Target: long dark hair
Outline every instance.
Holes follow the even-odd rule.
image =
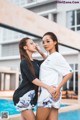
[[[56,42],[55,48],[58,53],[58,40],[56,35],[52,32],[48,32],[44,34],[43,37],[47,35],[49,35],[53,41],[57,41]]]
[[[30,38],[26,37],[27,38],[22,38],[24,39],[20,40],[19,45],[20,59],[22,60],[25,59],[27,62],[29,69],[34,76],[35,76],[35,74],[33,66],[29,57],[26,51],[23,47],[26,46],[27,42]]]

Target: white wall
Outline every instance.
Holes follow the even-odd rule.
[[[0,56],[1,58],[2,49],[2,45],[1,44],[2,40],[3,32],[2,28],[0,28]]]
[[[58,12],[68,11],[78,9],[80,9],[80,3],[77,4],[70,4],[66,3],[66,4],[59,3],[58,2],[57,7]],[[80,2],[79,0],[75,0],[77,1],[79,1]],[[71,1],[71,0],[69,0],[67,1]],[[75,1],[73,0],[72,1]],[[65,0],[65,1],[66,1],[66,0]]]
[[[78,64],[78,54],[74,54],[72,55],[63,55],[65,59],[66,59],[69,64]]]
[[[66,26],[66,12],[64,10],[63,12],[59,12],[57,15],[57,23],[63,26]]]
[[[6,60],[0,60],[0,66],[1,66],[4,67],[2,66],[8,67],[12,67],[10,68],[15,69],[19,68],[20,64],[20,60],[18,59],[13,60],[15,59],[12,60],[8,60],[4,59]]]

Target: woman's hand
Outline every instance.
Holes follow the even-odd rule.
[[[41,50],[41,49],[37,43],[36,45],[36,49],[40,54]]]
[[[54,96],[55,90],[56,87],[54,86],[48,86],[48,88],[47,89],[49,93],[53,96]]]
[[[56,87],[55,89],[55,93],[53,94],[53,98],[56,100],[58,100],[60,96],[60,88]]]
[[[38,44],[36,44],[36,49],[38,52],[43,58],[44,59],[48,58],[47,57],[42,51]]]

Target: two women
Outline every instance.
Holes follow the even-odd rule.
[[[70,66],[68,64],[61,54],[58,51],[58,42],[57,38],[55,34],[51,32],[47,32],[43,37],[43,45],[45,49],[45,50],[49,52],[49,56],[46,58],[42,64],[41,63],[41,61],[35,60],[32,58],[32,54],[36,51],[36,46],[34,42],[30,39],[29,38],[25,38],[22,40],[21,40],[19,45],[21,58],[20,69],[21,67],[21,72],[23,80],[21,84],[17,90],[15,92],[13,98],[14,104],[15,104],[17,109],[21,112],[22,118],[22,120],[35,120],[35,116],[33,112],[32,111],[32,106],[36,104],[37,103],[37,99],[38,87],[36,86],[40,86],[41,88],[41,93],[38,99],[38,108],[36,114],[36,120],[58,120],[58,110],[60,106],[61,94],[61,87],[70,79],[72,75]],[[38,51],[42,56],[44,58],[46,57],[42,52],[37,49]],[[39,72],[39,68],[40,64],[41,64],[40,71],[40,74]],[[39,75],[41,77],[38,79]]]
[[[45,58],[45,56],[41,51],[40,52],[36,46],[36,44],[29,38],[24,38],[20,41],[19,45],[20,55],[21,60],[20,67],[22,78],[23,79],[20,85],[16,91],[14,93],[13,97],[13,101],[18,111],[19,110],[21,112],[21,116],[22,118],[20,119],[25,120],[35,120],[35,116],[32,110],[33,106],[36,105],[38,96],[38,89],[37,85],[38,86],[42,87],[46,89],[52,94],[54,91],[53,87],[43,83],[38,79],[39,77],[39,67],[42,61],[35,60],[32,58],[32,54],[37,51],[35,50],[37,49],[39,51],[43,58]]]

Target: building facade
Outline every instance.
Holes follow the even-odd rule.
[[[17,4],[18,6],[23,7],[26,9],[28,9],[36,13],[37,14],[42,16],[45,17],[45,18],[55,22],[62,26],[67,27],[67,28],[72,30],[76,32],[80,32],[80,7],[78,3],[70,3],[72,4],[66,3],[61,3],[54,0],[10,0],[9,1],[14,3],[12,4]],[[13,31],[2,28],[0,28],[0,66],[4,66],[9,67],[13,69],[19,69],[19,65],[20,61],[19,56],[18,44],[20,39],[28,35],[26,35]],[[59,50],[60,52],[65,58],[68,62],[72,68],[73,70],[73,76],[71,80],[67,82],[63,89],[65,89],[74,90],[77,94],[78,90],[78,79],[79,61],[77,61],[79,52],[76,50],[59,45]],[[33,38],[37,44],[38,42],[40,46],[41,44],[41,40],[35,39],[33,36],[32,40]],[[40,56],[37,54],[33,56],[39,59],[40,59]]]

